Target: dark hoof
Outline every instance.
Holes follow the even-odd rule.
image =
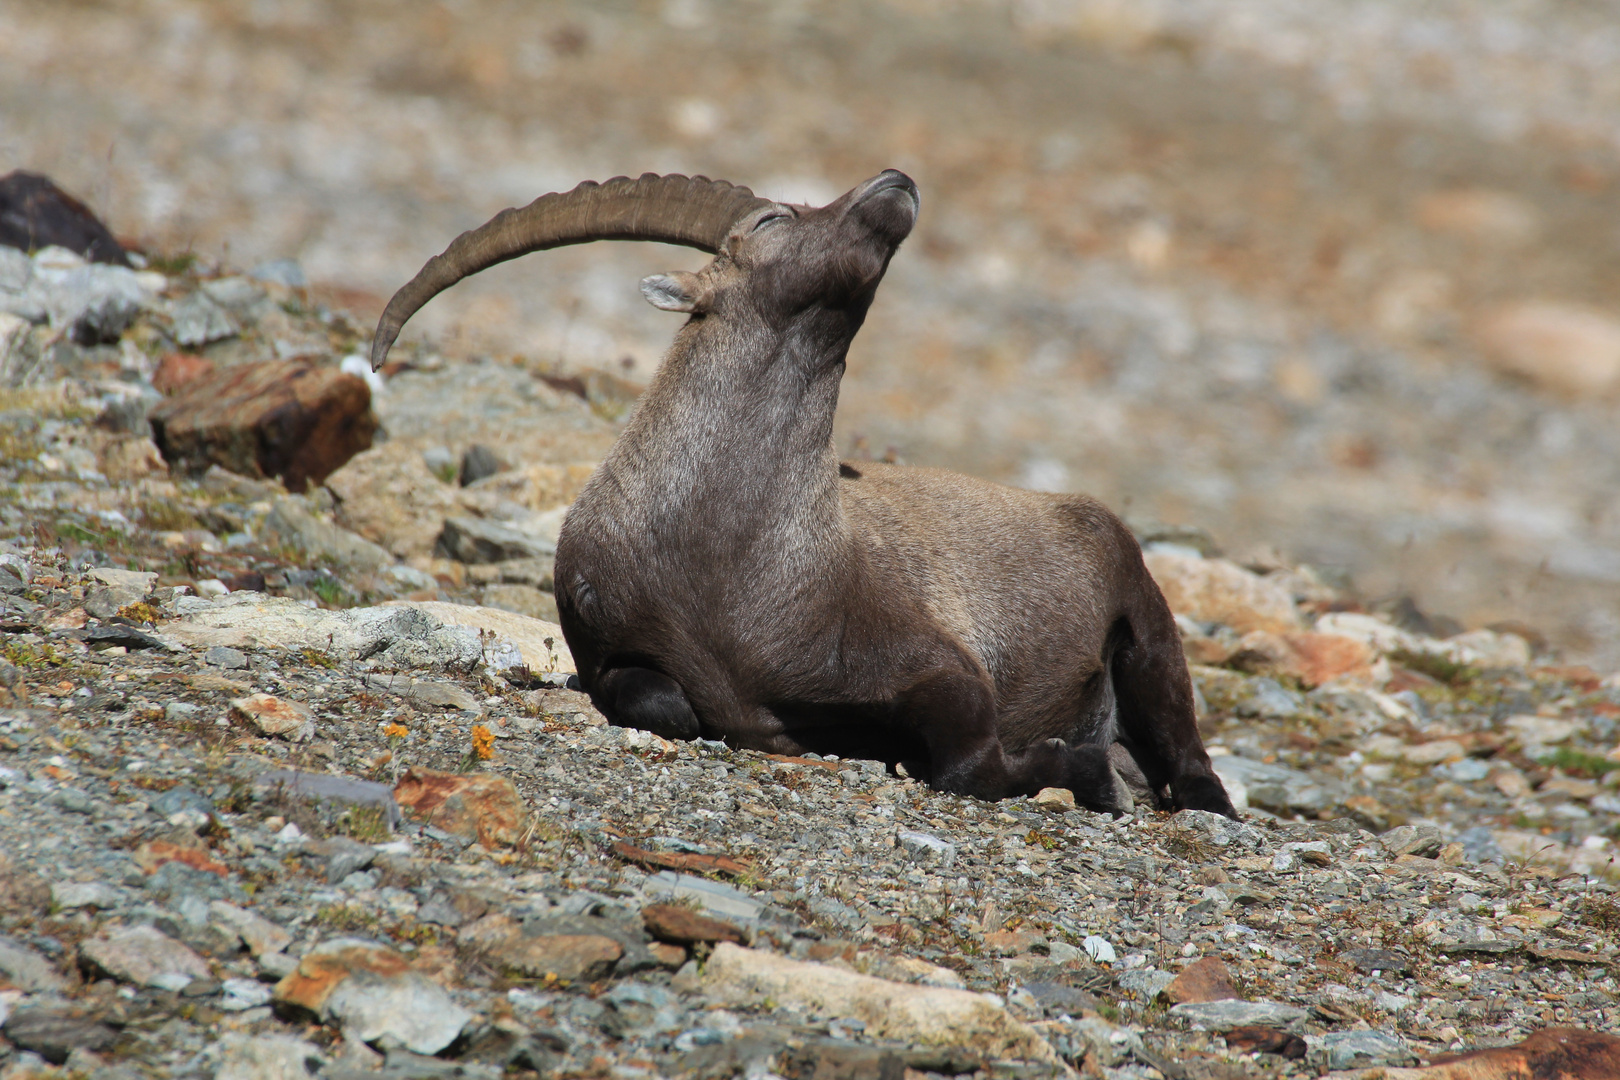
[[[1176,802],[1179,809],[1201,810],[1220,814],[1237,821],[1238,814],[1219,779],[1213,776],[1194,776],[1181,779],[1173,786]]]
[[[1112,765],[1106,748],[1090,745],[1068,747],[1070,759],[1070,779],[1067,785],[1075,795],[1077,804],[1089,810],[1120,816],[1134,811],[1135,803],[1129,784]]]

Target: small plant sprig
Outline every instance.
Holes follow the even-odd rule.
[[[464,762],[464,770],[475,768],[479,763],[493,759],[495,734],[486,726],[479,723],[471,728],[471,749]]]

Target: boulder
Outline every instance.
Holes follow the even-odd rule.
[[[500,641],[509,643],[517,649],[525,665],[533,672],[575,673],[577,669],[559,625],[513,612],[434,601],[391,601],[382,608],[407,607],[424,614],[446,626],[461,627],[492,635]]]
[[[1386,1080],[1516,1080],[1527,1077],[1540,1077],[1596,1080],[1620,1076],[1620,1036],[1578,1028],[1557,1027],[1534,1032],[1517,1045],[1474,1051],[1454,1057],[1437,1059],[1424,1068],[1376,1067],[1358,1075],[1370,1077],[1376,1075]]]
[[[1523,378],[1543,388],[1576,398],[1610,393],[1620,386],[1620,320],[1608,313],[1574,305],[1547,301],[1529,301],[1503,305],[1486,314],[1477,324],[1475,335],[1486,361],[1501,372]]]
[[[1173,611],[1201,621],[1223,623],[1242,633],[1260,630],[1286,634],[1302,627],[1291,593],[1281,585],[1253,573],[1225,559],[1208,559],[1177,551],[1151,549],[1145,553],[1146,564]]]
[[[30,252],[53,246],[65,248],[90,261],[128,267],[128,257],[111,232],[86,205],[61,189],[47,176],[16,169],[0,179],[0,244]]]
[[[555,554],[555,542],[502,522],[463,516],[446,518],[435,546],[435,554],[472,564],[498,563],[513,560],[541,558]]]
[[[219,645],[234,648],[315,649],[343,660],[372,659],[393,668],[440,667],[468,671],[487,661],[495,664],[504,657],[508,668],[522,661],[516,644],[481,641],[477,630],[451,625],[427,613],[403,605],[339,610],[311,609],[290,598],[266,596],[255,592],[237,592],[211,601],[186,597],[176,603],[182,618],[163,627],[165,638],[202,650]]]
[[[361,939],[339,938],[324,942],[304,954],[295,971],[276,984],[273,1001],[280,1011],[294,1015],[309,1014],[335,1024],[362,1041],[375,1042],[388,1036],[413,1053],[433,1055],[452,1043],[474,1015],[454,1001],[443,988],[412,969],[406,959],[397,952]]]
[[[496,774],[456,774],[421,768],[407,769],[394,789],[394,797],[401,807],[411,812],[422,822],[490,848],[514,845],[523,837],[529,822],[528,808],[510,780]]]
[[[316,516],[300,496],[288,496],[277,499],[265,519],[264,530],[267,537],[303,552],[311,558],[358,570],[375,571],[394,562],[389,551],[341,527]]]
[[[206,979],[212,977],[207,963],[186,946],[150,926],[136,925],[107,930],[81,945],[80,955],[99,969],[122,981],[169,990],[181,990],[194,979]]]
[[[1241,995],[1230,973],[1222,961],[1215,957],[1205,957],[1196,961],[1180,972],[1163,990],[1164,996],[1174,1004],[1197,1003],[1241,999]]]
[[[768,998],[779,1008],[801,1009],[814,1015],[861,1020],[865,1025],[864,1033],[868,1038],[928,1046],[965,1048],[990,1058],[1057,1062],[1051,1046],[1034,1029],[1012,1017],[995,997],[967,991],[894,982],[820,964],[796,960],[723,942],[717,945],[703,970],[700,987],[710,999],[723,1004],[751,1008]]]
[[[231,367],[194,379],[148,414],[154,441],[171,467],[199,474],[214,464],[250,478],[280,477],[291,491],[301,491],[310,483],[320,483],[357,453],[369,447],[378,426],[366,380],[301,360],[258,362]]]
[[[1281,634],[1257,629],[1246,634],[1241,638],[1235,651],[1227,660],[1232,665],[1253,673],[1292,677],[1308,687],[1314,687],[1336,679],[1347,678],[1369,682],[1378,680],[1380,653],[1366,641],[1344,635],[1307,632]],[[1387,678],[1387,664],[1381,673]]]
[[[325,484],[337,500],[336,523],[382,546],[401,559],[431,554],[447,517],[464,513],[459,490],[445,483],[430,470],[418,449],[392,440],[359,454],[328,477]]]

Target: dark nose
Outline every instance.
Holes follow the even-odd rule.
[[[896,245],[906,237],[914,226],[920,206],[920,199],[915,183],[904,173],[890,169],[869,181],[859,193],[855,202],[855,211],[861,220]]]

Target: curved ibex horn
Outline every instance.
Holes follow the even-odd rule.
[[[392,297],[378,323],[371,350],[372,370],[380,368],[404,323],[429,300],[462,279],[498,263],[536,251],[598,240],[641,240],[680,244],[716,254],[732,224],[757,207],[771,204],[746,188],[705,178],[647,173],[636,179],[617,177],[600,184],[588,181],[567,192],[546,194],[523,208],[504,209],[486,224],[462,234],[441,254],[430,259],[416,275]]]

